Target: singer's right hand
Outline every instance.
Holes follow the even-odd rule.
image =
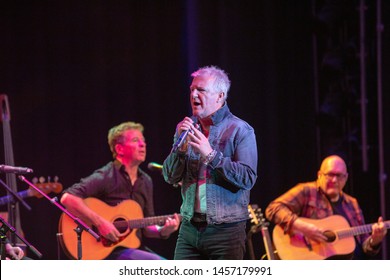
[[[193,122],[193,120],[189,117],[185,117],[182,121],[178,123],[177,127],[177,131],[178,135],[181,135],[183,131],[190,130],[190,131],[194,129]],[[183,144],[179,149],[181,152],[185,152],[187,150],[188,144],[188,137]]]
[[[187,117],[185,117],[182,121],[178,123],[177,127],[178,135],[181,135],[182,132],[188,130],[192,130],[194,128],[193,124],[193,120],[191,118]]]

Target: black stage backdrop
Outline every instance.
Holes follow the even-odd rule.
[[[175,126],[185,116],[190,115],[189,94],[190,73],[202,65],[217,65],[228,72],[232,81],[228,102],[233,113],[250,123],[256,130],[259,155],[258,180],[252,191],[251,201],[264,209],[269,202],[296,183],[315,179],[319,164],[324,154],[318,150],[318,125],[315,101],[315,66],[313,62],[313,38],[312,1],[163,1],[2,1],[0,5],[0,93],[8,95],[10,105],[12,138],[15,165],[33,167],[35,176],[58,176],[65,189],[112,159],[106,140],[108,129],[124,121],[141,122],[145,127],[148,151],[147,160],[141,167],[153,177],[155,188],[155,206],[157,214],[168,214],[179,211],[181,200],[180,191],[165,183],[160,173],[147,170],[147,162],[161,163],[170,151]],[[369,115],[370,164],[368,171],[363,171],[360,165],[354,165],[354,185],[345,187],[348,192],[359,198],[368,222],[373,222],[380,215],[378,167],[376,90],[369,90],[368,97],[371,115]],[[21,207],[21,222],[26,239],[41,251],[46,259],[67,258],[57,246],[56,236],[60,211],[44,198],[27,198],[32,210],[28,211]],[[167,258],[172,258],[176,238],[175,234],[168,240],[147,240],[148,247]],[[254,250],[258,259],[265,252],[258,234]],[[384,79],[388,72],[389,60],[384,51],[383,64]],[[389,36],[387,30],[384,34],[383,48],[388,50]],[[385,128],[389,126],[389,113],[384,109]],[[27,189],[26,183],[18,181],[18,190]],[[389,79],[384,81],[384,92],[389,91]],[[353,10],[359,1],[348,1]],[[388,170],[390,160],[387,151],[385,162]],[[375,8],[374,1],[368,1],[371,11]],[[375,29],[370,29],[371,36],[375,37]],[[390,102],[385,94],[383,102]]]

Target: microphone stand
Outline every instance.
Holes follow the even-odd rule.
[[[8,230],[12,228],[11,233],[11,242],[16,244],[15,239],[15,235],[29,248],[40,258],[42,255],[24,239],[16,232],[16,230],[9,225],[2,219],[0,220],[4,223],[3,224],[1,228],[1,237],[0,235],[1,241],[1,259],[5,258],[5,256],[6,232],[7,234]],[[14,211],[16,206],[17,201],[18,201],[29,211],[31,211],[31,207],[13,190],[2,180],[0,178],[0,184],[7,190],[8,194],[11,194],[11,206],[12,204],[11,211],[13,211]],[[11,212],[10,215],[14,214]]]
[[[25,239],[20,235],[19,235],[15,229],[2,218],[0,216],[0,221],[2,222],[2,226],[0,228],[1,248],[1,258],[2,260],[6,258],[6,247],[5,249],[6,241],[6,235],[9,230],[14,234],[21,240],[22,240],[27,247],[29,249],[40,259],[43,255],[33,246]]]
[[[0,179],[0,183],[5,187],[3,188],[6,188],[9,193],[11,193],[12,196],[17,200],[22,203],[25,208],[30,211],[31,209],[31,208],[18,194],[14,191],[5,183],[4,182],[4,181]]]
[[[77,235],[77,251],[78,259],[81,260],[82,256],[82,252],[81,235],[84,230],[91,234],[97,241],[100,241],[100,236],[96,233],[87,225],[81,220],[73,215],[68,211],[59,203],[58,204],[57,199],[56,197],[52,199],[37,187],[26,179],[24,176],[20,175],[21,176],[18,176],[20,180],[25,182],[26,183],[38,192],[56,206],[64,213],[70,217],[77,225],[78,226],[74,229]]]

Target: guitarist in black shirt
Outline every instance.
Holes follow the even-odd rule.
[[[93,247],[97,242],[88,242],[89,234],[83,233],[83,259],[162,259],[159,255],[138,249],[141,243],[142,233],[148,238],[167,238],[179,228],[180,218],[177,214],[157,220],[155,224],[150,224],[150,220],[144,220],[141,218],[154,216],[153,195],[153,186],[151,178],[138,167],[146,159],[146,144],[143,134],[143,127],[140,123],[126,122],[110,129],[108,135],[108,141],[114,160],[110,162],[79,182],[67,189],[61,199],[61,203],[72,213],[94,228],[102,236],[102,242],[97,243],[97,247]],[[74,233],[62,230],[65,246],[68,254],[75,259],[75,253],[70,251],[76,246]],[[132,219],[140,219],[141,226],[147,222],[146,226],[141,230],[130,228],[129,223],[123,223],[123,220],[128,220],[127,215]],[[62,220],[59,225],[66,225],[67,221]],[[114,222],[118,216],[122,217]]]

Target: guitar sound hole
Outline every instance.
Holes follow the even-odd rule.
[[[114,223],[115,226],[121,234],[125,233],[129,228],[128,226],[128,222],[123,218],[119,218],[115,220]]]
[[[323,233],[327,238],[327,242],[331,242],[335,241],[336,237],[337,236],[333,233],[335,232],[330,231],[326,231]]]

